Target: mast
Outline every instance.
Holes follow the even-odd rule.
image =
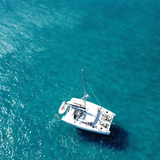
[[[82,69],[83,78],[83,82],[84,94],[84,106],[86,109],[86,96],[85,87],[85,83],[84,70]]]

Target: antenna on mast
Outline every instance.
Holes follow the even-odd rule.
[[[83,82],[84,94],[84,98],[83,96],[84,100],[84,106],[86,109],[86,96],[85,87],[85,83],[84,70],[82,69],[83,78]]]

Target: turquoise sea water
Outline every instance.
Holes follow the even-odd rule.
[[[117,159],[126,160],[160,160],[160,142],[160,69],[160,0],[99,0],[87,0],[83,1],[73,0],[1,0],[0,3],[0,159],[9,159],[18,160],[29,159],[62,160],[86,160],[90,159],[95,160]],[[81,98],[83,96],[82,75],[81,71],[82,67],[85,71],[85,76],[102,106],[116,113],[110,136],[106,136],[88,133],[77,129],[60,121],[61,116],[55,120],[54,116],[58,111],[59,107],[64,100],[69,100],[73,97]],[[90,93],[89,101],[95,102]]]

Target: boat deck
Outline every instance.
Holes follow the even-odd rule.
[[[90,102],[86,101],[86,108],[84,108],[84,102],[82,99],[72,98],[71,101],[67,102],[68,103],[70,107],[68,110],[68,111],[65,116],[62,117],[62,120],[66,122],[75,126],[75,127],[90,131],[99,133],[104,134],[110,134],[110,128],[113,118],[115,114],[106,109],[103,108],[97,105]],[[111,119],[109,120],[103,119],[104,117],[104,112],[110,115],[111,117]]]

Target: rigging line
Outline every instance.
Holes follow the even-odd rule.
[[[92,93],[99,105],[100,107],[101,105],[94,93],[86,79],[84,77],[84,80],[87,84]],[[103,113],[106,114],[103,108],[102,109]]]
[[[94,93],[87,81],[85,78],[85,80],[86,82],[93,95],[97,101],[99,105],[100,107],[101,105]]]
[[[101,105],[94,93],[86,79],[85,80],[86,82],[93,95],[97,101],[99,105],[100,107]],[[102,109],[103,113],[106,114],[103,108]]]

